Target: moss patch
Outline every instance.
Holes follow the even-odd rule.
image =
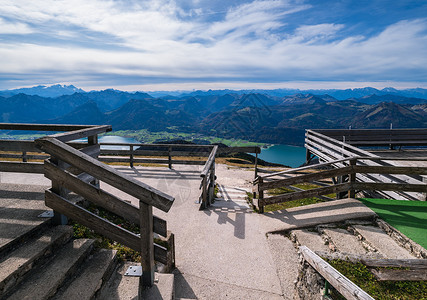
[[[411,281],[387,282],[385,281],[381,282],[377,281],[373,275],[366,266],[361,263],[352,263],[347,261],[337,260],[329,260],[328,263],[370,295],[376,299],[393,300],[404,300],[402,299],[412,300],[427,299],[427,281],[421,281],[417,282]],[[345,299],[340,295],[333,293],[332,295],[333,299]]]

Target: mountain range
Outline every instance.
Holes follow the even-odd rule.
[[[288,144],[303,144],[305,129],[330,128],[389,128],[392,123],[393,128],[427,128],[427,99],[401,96],[394,94],[377,95],[379,94],[364,95],[358,98],[350,97],[345,100],[339,100],[329,94],[298,93],[286,96],[276,96],[260,93],[239,93],[190,95],[178,96],[169,95],[155,98],[151,94],[140,92],[132,93],[109,89],[111,90],[84,92],[79,91],[54,97],[45,97],[22,93],[6,96],[0,96],[0,122],[76,124],[111,124],[114,130],[131,130],[146,129],[150,131],[174,131],[201,134],[226,138],[237,138],[260,142]],[[67,90],[77,88],[68,86]]]

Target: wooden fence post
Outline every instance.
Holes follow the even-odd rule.
[[[348,198],[355,198],[355,191],[353,187],[353,186],[356,181],[356,174],[354,171],[353,166],[357,165],[356,164],[356,159],[351,159],[350,162],[350,166],[352,166],[351,172],[349,173],[349,177],[350,189],[348,192]]]
[[[262,177],[259,177],[258,186],[258,207],[259,213],[264,213],[264,204],[263,206],[264,191],[260,189],[260,185],[264,182],[263,181]]]
[[[52,180],[52,192],[64,198],[66,198],[68,193],[67,191],[58,181]],[[55,225],[66,225],[68,222],[68,218],[64,215],[56,211],[54,211],[54,215],[52,219],[52,223]],[[65,168],[65,164],[63,161],[59,160],[55,157],[51,157],[51,161],[57,165],[60,169],[64,170]]]
[[[25,151],[23,151],[22,157],[22,161],[25,162],[27,162],[28,161],[27,156],[27,152]]]
[[[255,155],[256,153],[255,160],[255,176],[254,178],[256,179],[258,175],[258,171],[257,167],[258,163],[258,154],[256,151]]]
[[[130,145],[130,167],[132,168],[134,167],[133,160],[134,156],[133,158],[133,145]]]
[[[208,177],[204,176],[202,182],[202,207],[203,209],[207,207],[207,178]]]
[[[210,178],[209,191],[209,195],[208,206],[209,206],[213,203],[214,199],[215,187],[215,159],[214,159],[210,172]]]
[[[142,275],[140,279],[140,285],[144,287],[151,287],[154,283],[154,255],[153,232],[153,221],[152,206],[140,201],[140,227],[141,249],[141,257]]]
[[[170,145],[168,148],[168,163],[169,169],[172,169],[172,159],[171,154],[172,148]]]

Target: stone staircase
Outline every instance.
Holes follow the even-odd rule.
[[[334,253],[340,253],[346,255],[363,256],[375,258],[400,259],[414,259],[417,257],[400,245],[382,229],[376,226],[375,222],[359,221],[353,221],[342,224],[330,224],[320,225],[312,228],[293,230],[290,234],[291,240],[299,246],[304,245],[315,251]]]
[[[44,186],[4,184],[0,184],[0,212],[2,219],[0,223],[0,300],[7,299],[29,299],[33,300],[44,299],[109,299],[173,299],[174,283],[174,274],[154,274],[157,280],[154,287],[141,292],[139,288],[139,277],[124,276],[128,267],[138,263],[130,263],[118,262],[116,250],[96,248],[94,239],[74,239],[72,226],[52,226],[50,214],[44,214],[49,208],[44,205]]]
[[[116,251],[104,249],[94,250],[94,240],[88,239],[72,239],[72,228],[68,226],[54,226],[40,231],[17,246],[9,249],[3,249],[5,254],[0,261],[0,299],[91,299],[100,289],[116,265]]]

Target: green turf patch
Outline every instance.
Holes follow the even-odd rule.
[[[387,199],[379,199],[361,198],[363,199],[358,199],[380,216],[379,217],[411,239],[422,246],[427,249],[427,202],[421,201],[407,201]]]

